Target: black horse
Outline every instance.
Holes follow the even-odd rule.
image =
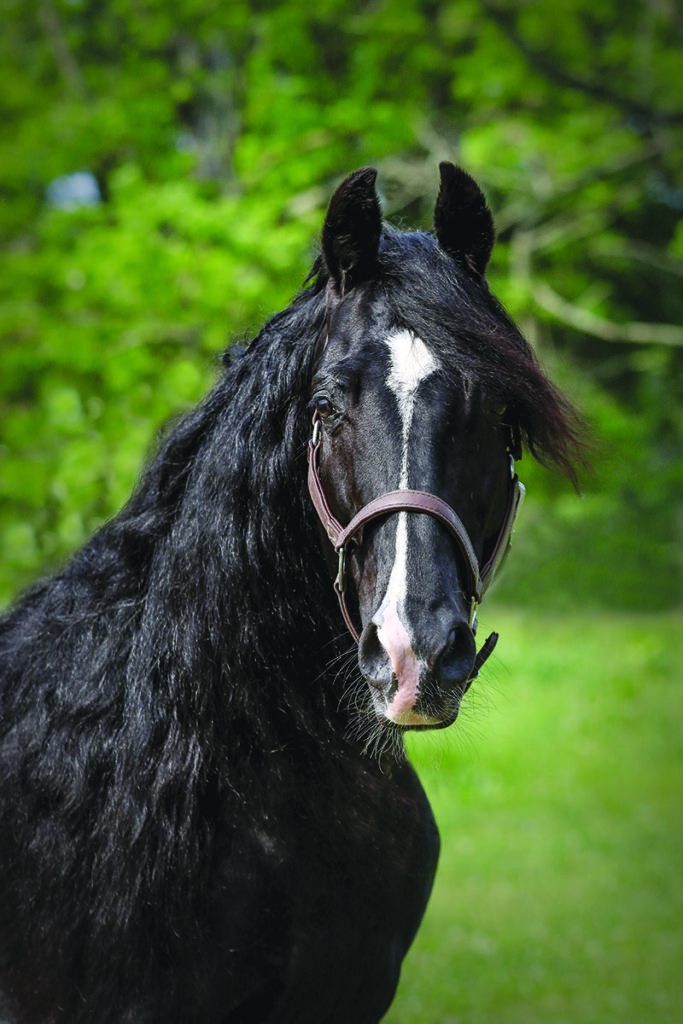
[[[404,730],[447,726],[496,638],[475,653],[476,605],[505,552],[520,489],[510,465],[522,447],[571,474],[579,439],[572,409],[543,374],[517,329],[490,293],[484,275],[493,242],[492,218],[479,188],[464,171],[443,163],[433,233],[401,233],[382,224],[373,169],[358,170],[341,185],[331,201],[322,236],[322,253],[302,294],[265,326],[243,355],[227,357],[220,383],[167,437],[126,508],[91,540],[62,572],[29,591],[0,625],[0,1017],[22,1024],[307,1024],[369,1024],[382,1018],[395,993],[401,963],[424,913],[437,862],[438,835],[428,803],[402,748]]]

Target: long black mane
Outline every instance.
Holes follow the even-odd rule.
[[[212,864],[229,838],[215,829],[216,807],[233,806],[235,818],[255,819],[273,805],[265,789],[276,782],[296,802],[295,784],[287,775],[289,750],[307,751],[312,781],[323,759],[334,759],[349,785],[373,793],[373,768],[352,771],[336,666],[350,648],[334,599],[306,486],[306,447],[310,431],[309,386],[325,333],[327,273],[319,263],[315,275],[290,306],[269,321],[240,358],[227,359],[223,375],[204,402],[182,420],[162,444],[127,506],[91,540],[57,577],[32,589],[1,623],[0,729],[5,753],[0,775],[0,835],[32,837],[23,844],[5,843],[0,858],[0,903],[8,920],[19,919],[28,904],[37,908],[20,941],[29,961],[41,963],[41,945],[55,920],[65,922],[59,950],[45,963],[42,990],[60,993],[77,955],[91,990],[116,1007],[119,987],[196,949],[199,910],[210,913]],[[440,348],[444,363],[485,383],[506,401],[511,423],[534,455],[567,470],[577,446],[577,428],[570,410],[538,367],[530,348],[483,284],[452,268],[430,234],[404,234],[385,228],[374,289],[397,318]],[[276,751],[274,778],[254,772]],[[158,900],[164,899],[164,932],[156,932]],[[33,868],[43,858],[60,878]],[[16,990],[38,982],[15,977]],[[0,961],[17,955],[0,947]]]
[[[290,743],[327,746],[336,710],[311,651],[324,651],[322,664],[335,658],[334,638],[341,633],[303,483],[308,426],[307,387],[317,338],[324,324],[324,301],[313,287],[267,324],[242,357],[230,363],[212,393],[167,437],[127,506],[86,545],[59,576],[31,590],[0,625],[0,653],[6,669],[0,694],[0,727],[5,748],[2,783],[0,830],[5,837],[21,831],[27,818],[33,823],[35,856],[57,841],[67,902],[83,911],[62,944],[93,950],[92,980],[100,988],[124,984],[122,976],[95,980],[111,952],[129,942],[126,970],[134,975],[150,941],[139,919],[157,892],[168,892],[166,912],[172,944],[192,947],[185,911],[187,892],[170,890],[165,875],[183,878],[189,892],[201,887],[217,839],[210,827],[212,804],[231,794],[237,806],[262,806],[252,789],[255,762]],[[34,893],[16,890],[25,865],[5,860],[0,873],[0,903],[9,920],[28,895],[45,913],[24,941],[38,953],[42,930],[59,911],[46,890],[56,880],[37,877]],[[27,779],[25,792],[16,793],[17,780]],[[59,991],[59,971],[49,986]]]

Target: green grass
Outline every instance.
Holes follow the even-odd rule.
[[[681,615],[609,615],[548,617],[489,610],[489,626],[501,629],[499,648],[470,694],[457,725],[449,733],[414,736],[410,752],[430,797],[442,835],[442,854],[434,892],[419,935],[404,965],[401,986],[384,1024],[675,1024],[683,1019],[683,887],[681,883],[683,816]]]

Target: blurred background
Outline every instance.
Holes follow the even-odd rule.
[[[251,335],[299,289],[314,257],[326,202],[341,178],[363,164],[376,166],[386,216],[398,225],[430,227],[440,159],[462,163],[485,189],[499,229],[489,276],[494,290],[521,325],[544,366],[584,411],[595,439],[594,467],[581,480],[581,495],[525,458],[519,469],[529,494],[506,573],[488,604],[483,627],[502,628],[501,643],[451,737],[420,738],[411,745],[442,827],[444,852],[435,895],[388,1022],[671,1022],[683,1019],[681,964],[681,681],[683,493],[683,12],[679,0],[376,0],[370,2],[227,0],[0,0],[2,78],[0,86],[0,602],[5,603],[40,574],[57,566],[124,502],[163,424],[197,401],[216,376],[220,350]]]

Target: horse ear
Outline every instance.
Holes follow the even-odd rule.
[[[370,272],[378,254],[382,222],[381,210],[375,187],[377,172],[374,168],[368,167],[355,172],[345,179],[335,192],[330,202],[322,231],[322,246],[325,263],[339,293],[343,294],[349,277],[356,278]]]
[[[441,249],[455,261],[477,275],[484,276],[494,243],[495,231],[492,216],[482,192],[472,177],[462,169],[449,162],[441,162],[440,167],[441,185],[434,212],[434,228]]]

